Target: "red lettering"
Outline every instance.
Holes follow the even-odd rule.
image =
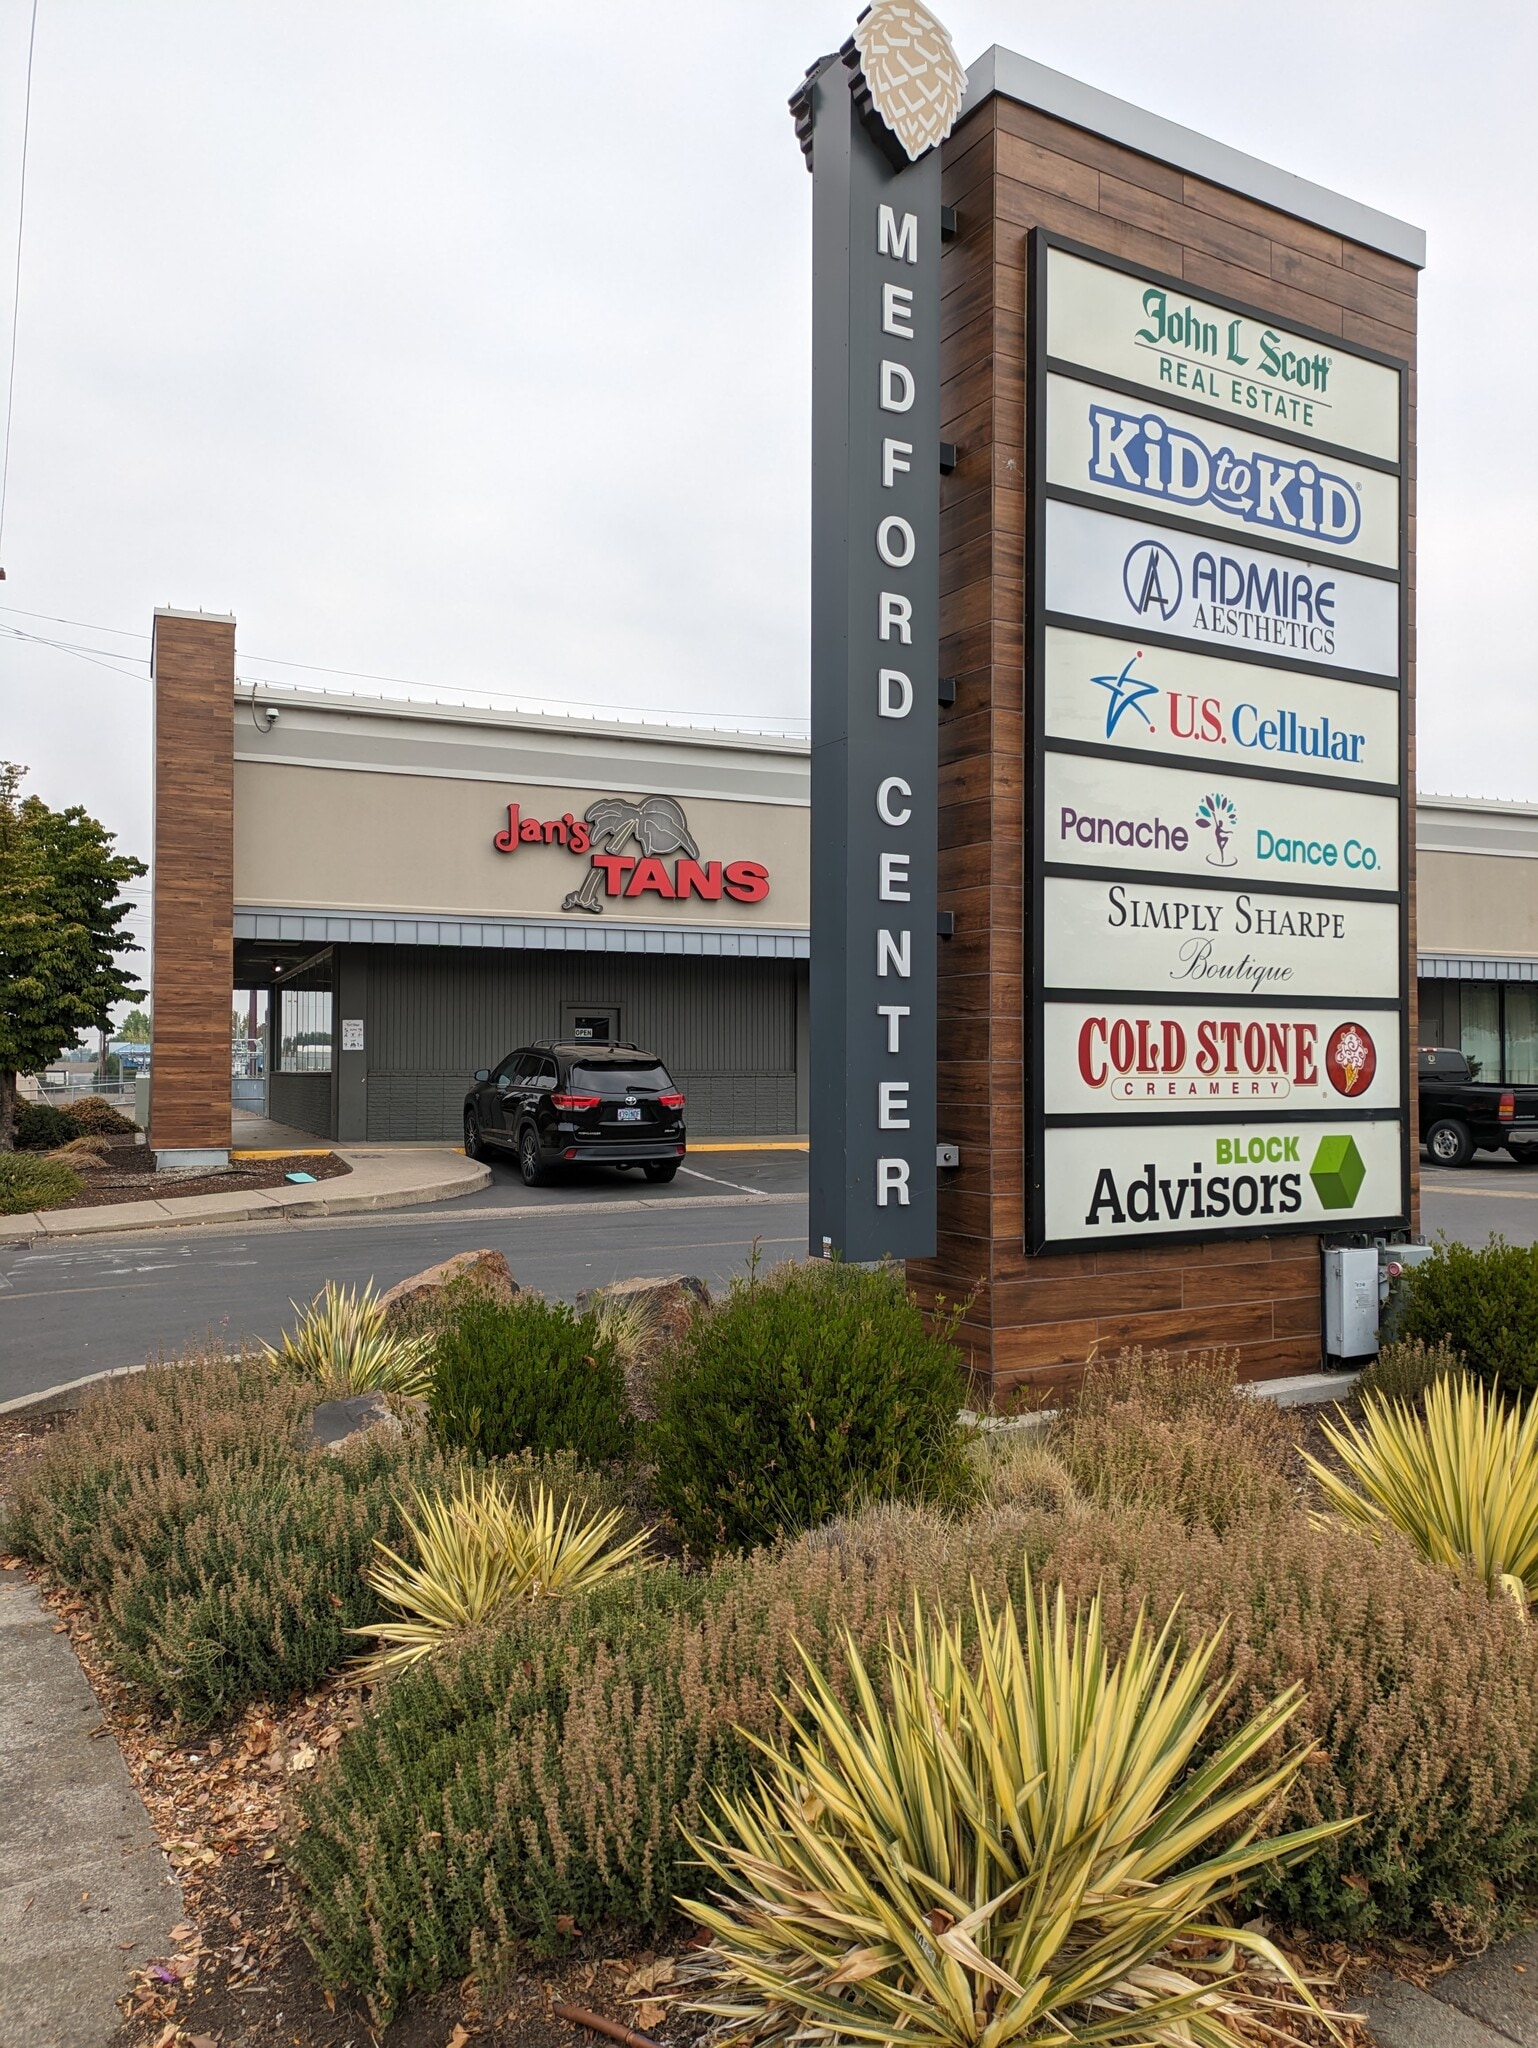
[[[1204,1075],[1212,1075],[1216,1070],[1219,1063],[1215,1026],[1211,1020],[1204,1020],[1198,1025],[1197,1036],[1198,1051],[1196,1063],[1197,1071]]]
[[[762,901],[768,896],[770,888],[767,867],[758,862],[749,860],[739,860],[727,864],[724,870],[724,885],[727,894],[737,901],[747,903]]]
[[[508,825],[494,835],[493,844],[496,850],[505,853],[511,853],[515,848],[519,834],[519,807],[515,802],[507,805]]]
[[[1103,1017],[1092,1017],[1086,1019],[1081,1027],[1078,1044],[1078,1058],[1079,1070],[1086,1085],[1097,1088],[1105,1084],[1107,1074],[1103,1059],[1097,1061],[1095,1048],[1097,1039],[1104,1045],[1108,1021]]]
[[[1252,1023],[1244,1028],[1244,1055],[1249,1071],[1253,1074],[1265,1071],[1267,1058],[1267,1032],[1260,1024]]]
[[[1203,728],[1201,736],[1206,743],[1216,744],[1222,740],[1221,702],[1210,698],[1203,701],[1202,708]]]
[[[569,847],[572,852],[579,855],[589,852],[591,843],[589,824],[584,820],[576,820],[568,812],[567,817],[570,827]]]
[[[567,831],[571,820],[569,813],[563,819],[543,822],[542,833],[545,844],[550,844],[558,841],[564,846],[567,842]]]
[[[722,895],[723,877],[722,863],[713,860],[703,867],[691,858],[680,858],[675,865],[676,892],[679,899],[688,899],[692,894],[709,901],[719,901]]]
[[[1162,1027],[1162,1051],[1163,1071],[1171,1074],[1180,1072],[1184,1068],[1186,1053],[1186,1038],[1182,1028],[1176,1020],[1166,1020]]]
[[[521,825],[519,835],[522,842],[529,843],[541,843],[543,836],[541,825],[536,819],[524,819]]]
[[[625,891],[626,897],[634,897],[649,891],[668,899],[674,898],[677,892],[662,860],[656,857],[649,856],[639,861]]]
[[[1150,1021],[1140,1017],[1137,1021],[1137,1037],[1138,1045],[1137,1070],[1141,1073],[1159,1072],[1158,1056],[1151,1042],[1151,1028]]]
[[[1134,1056],[1134,1044],[1132,1027],[1126,1019],[1118,1019],[1111,1028],[1109,1048],[1112,1063],[1118,1073],[1126,1073],[1133,1064]]]
[[[618,896],[624,893],[624,878],[628,871],[636,865],[635,857],[607,854],[594,854],[592,858],[592,866],[601,869],[606,877],[606,893],[611,896]]]
[[[1294,1079],[1298,1086],[1315,1086],[1318,1080],[1315,1058],[1318,1032],[1317,1027],[1311,1024],[1299,1024],[1294,1027],[1294,1052],[1295,1056]]]

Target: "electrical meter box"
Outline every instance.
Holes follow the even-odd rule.
[[[1352,1363],[1373,1357],[1378,1350],[1380,1252],[1375,1246],[1326,1248],[1324,1252],[1324,1349],[1327,1361]]]

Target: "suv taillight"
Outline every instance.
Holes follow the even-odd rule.
[[[556,1109],[563,1111],[580,1111],[598,1107],[601,1099],[598,1095],[578,1095],[566,1093],[553,1093],[551,1098],[552,1104]]]
[[[686,1098],[683,1093],[675,1092],[659,1094],[658,1101],[660,1106],[670,1109],[680,1109],[684,1107]]]
[[[1498,1116],[1501,1120],[1514,1120],[1516,1115],[1514,1091],[1505,1091],[1499,1097]]]

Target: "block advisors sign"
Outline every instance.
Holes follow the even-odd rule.
[[[1032,852],[1036,999],[1030,1058],[1031,1243],[1037,1249],[1137,1238],[1385,1228],[1407,1215],[1404,647],[1403,366],[1235,302],[1194,295],[1176,282],[1036,232],[1029,313],[1033,381],[1030,693],[1035,770]]]

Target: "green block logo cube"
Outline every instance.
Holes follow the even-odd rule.
[[[1354,1205],[1366,1175],[1366,1165],[1351,1135],[1327,1135],[1320,1140],[1310,1170],[1310,1177],[1321,1204],[1327,1210],[1349,1209]]]

